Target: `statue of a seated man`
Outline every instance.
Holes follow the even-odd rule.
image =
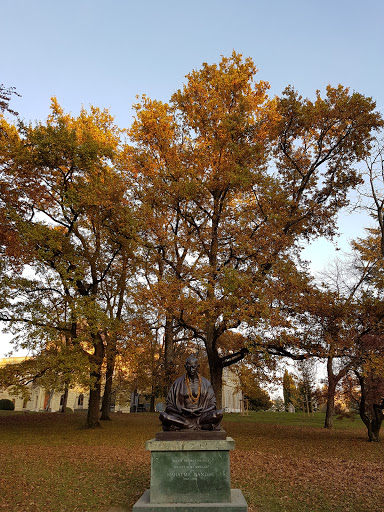
[[[223,416],[223,410],[216,410],[216,400],[213,389],[209,381],[198,373],[199,365],[196,357],[190,355],[185,363],[186,374],[178,378],[172,385],[167,396],[165,412],[160,414],[160,419],[163,425],[163,431],[174,431],[187,429],[202,430],[220,430],[220,422]]]

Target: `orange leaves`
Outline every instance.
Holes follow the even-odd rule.
[[[285,183],[286,200],[291,202],[289,211],[291,219],[287,227],[295,226],[306,236],[333,235],[335,214],[341,207],[347,204],[347,191],[361,183],[361,177],[353,167],[353,163],[360,160],[366,153],[369,148],[372,130],[376,130],[384,125],[380,113],[374,111],[375,105],[371,98],[367,98],[357,93],[350,94],[348,89],[341,86],[334,88],[328,85],[325,99],[321,98],[318,90],[315,102],[303,98],[291,87],[286,88],[282,97],[277,100],[277,108],[281,117],[277,124],[279,135],[274,151],[277,161],[278,175]]]
[[[130,132],[131,137],[135,142],[147,144],[152,144],[161,146],[161,143],[167,140],[173,142],[177,129],[177,125],[174,118],[174,110],[166,103],[159,101],[150,99],[144,95],[142,98],[142,102],[134,105],[137,116],[132,125]]]
[[[234,52],[230,58],[223,58],[219,66],[204,64],[202,68],[187,75],[187,84],[173,95],[170,104],[148,99],[144,96],[140,104],[135,105],[136,117],[129,133],[137,148],[126,148],[125,166],[137,177],[141,175],[159,179],[154,181],[154,189],[164,189],[171,185],[179,196],[193,199],[202,195],[208,195],[230,188],[249,188],[257,178],[258,170],[265,162],[267,145],[273,131],[272,127],[279,117],[276,100],[269,101],[266,95],[268,85],[264,82],[254,83],[253,79],[256,69],[250,58],[243,61],[242,56]]]
[[[274,103],[267,100],[266,91],[269,85],[264,82],[254,83],[253,79],[256,69],[250,59],[243,61],[241,55],[233,53],[230,58],[223,58],[219,66],[204,64],[201,70],[190,73],[187,77],[187,84],[172,96],[172,102],[180,113],[182,125],[193,136],[193,169],[205,183],[209,190],[233,185],[234,180],[238,181],[238,174],[257,159],[262,163],[264,152],[264,144],[268,134],[261,125],[261,121],[265,122],[268,117],[267,112],[272,109]]]
[[[79,144],[83,144],[91,140],[95,141],[106,148],[116,149],[120,142],[120,138],[122,131],[114,123],[114,118],[110,114],[108,109],[101,109],[91,105],[89,113],[83,106],[77,119],[68,113],[65,113],[63,108],[59,104],[56,97],[51,97],[51,113],[48,118],[47,125],[54,127],[65,126],[68,131],[74,130]]]
[[[26,162],[24,174],[27,170],[34,187],[25,187],[26,178],[20,175],[20,185],[36,208],[50,214],[52,218],[61,215],[60,209],[64,209],[64,215],[71,217],[74,212],[87,212],[89,223],[100,222],[108,217],[117,216],[117,205],[121,204],[124,193],[124,184],[112,164],[119,154],[122,131],[114,123],[107,109],[102,110],[91,105],[89,113],[83,108],[77,117],[65,113],[56,98],[52,98],[51,113],[45,125],[40,123],[35,127],[30,126],[25,128],[26,145],[24,158]]]
[[[198,133],[204,134],[210,129],[215,129],[215,125],[224,121],[232,115],[237,116],[238,121],[248,122],[254,119],[255,113],[259,107],[267,99],[265,94],[269,86],[265,81],[254,84],[253,79],[257,71],[251,59],[242,60],[242,56],[234,52],[230,58],[223,57],[219,65],[209,65],[204,63],[202,69],[194,71],[187,75],[187,84],[173,95],[172,100],[182,112],[189,116],[192,128]]]

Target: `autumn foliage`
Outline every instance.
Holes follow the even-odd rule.
[[[134,106],[135,118],[128,130],[118,128],[109,112],[92,106],[75,117],[65,112],[56,99],[52,100],[51,113],[45,123],[15,127],[3,118],[0,145],[1,184],[5,199],[0,211],[3,220],[0,241],[5,263],[2,275],[1,319],[21,334],[20,343],[41,352],[47,342],[61,344],[64,338],[66,350],[82,354],[91,392],[88,426],[97,426],[103,376],[108,376],[102,415],[108,416],[108,400],[116,361],[123,356],[136,362],[141,381],[146,383],[152,394],[162,392],[173,376],[184,347],[205,351],[211,378],[220,407],[223,369],[244,359],[251,352],[249,364],[308,350],[309,337],[304,342],[294,331],[310,310],[311,280],[300,264],[302,244],[319,236],[333,236],[339,210],[348,203],[348,192],[362,182],[355,165],[369,155],[373,132],[384,125],[373,100],[343,86],[327,87],[324,96],[317,90],[314,101],[303,97],[292,87],[287,87],[279,97],[268,97],[269,83],[257,80],[257,69],[252,60],[234,52],[216,64],[205,64],[187,75],[185,83],[166,103],[144,96]],[[32,271],[32,279],[13,272],[12,258],[22,266],[27,263]]]
[[[361,181],[353,163],[363,158],[369,150],[370,131],[382,125],[380,115],[374,112],[374,102],[341,86],[327,89],[325,99],[318,92],[315,102],[301,98],[293,88],[288,87],[280,98],[267,98],[268,83],[255,81],[256,69],[252,61],[234,53],[216,65],[204,64],[202,68],[189,74],[185,86],[173,95],[169,104],[144,98],[136,107],[136,118],[130,131],[134,146],[126,149],[125,168],[132,176],[139,208],[146,220],[144,232],[146,247],[163,267],[157,283],[170,291],[168,314],[172,316],[176,326],[182,327],[204,343],[209,360],[212,382],[219,395],[222,368],[244,357],[245,351],[220,352],[218,341],[225,332],[240,328],[246,333],[269,319],[279,284],[294,282],[297,275],[295,260],[303,240],[333,233],[338,210],[347,203],[347,192]],[[295,284],[289,295],[301,293]]]

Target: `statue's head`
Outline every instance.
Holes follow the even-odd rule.
[[[193,377],[198,373],[199,367],[198,361],[196,357],[192,355],[190,355],[187,359],[185,364],[185,368],[189,377]]]

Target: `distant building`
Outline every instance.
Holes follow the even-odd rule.
[[[10,399],[14,403],[16,411],[41,411],[48,410],[51,412],[59,412],[63,404],[64,394],[59,392],[50,392],[43,387],[37,384],[32,383],[27,386],[29,393],[29,398],[24,399],[20,397],[10,394],[9,390],[0,388],[0,399]],[[237,413],[241,411],[241,407],[242,393],[240,389],[240,383],[237,374],[227,367],[223,372],[222,406],[226,412]],[[74,411],[88,409],[89,391],[75,386],[68,391],[67,407]],[[113,400],[112,409],[116,412],[131,412],[148,410],[144,406],[140,407],[139,395],[136,392],[138,408],[132,410],[129,403],[123,403]],[[6,364],[19,363],[26,359],[22,357],[0,358],[0,367]],[[132,403],[135,403],[131,396]],[[141,401],[145,401],[143,396]]]
[[[225,367],[223,370],[223,378],[222,401],[222,406],[226,412],[237,413],[241,412],[241,404],[243,396],[240,386],[240,381],[238,375],[229,367]]]
[[[294,405],[290,402],[288,405],[287,412],[291,413],[295,413],[295,409]]]
[[[36,411],[49,410],[53,412],[60,411],[63,404],[64,397],[63,393],[55,392],[50,392],[38,384],[32,383],[27,386],[29,394],[29,398],[24,398],[11,394],[8,389],[4,389],[0,388],[0,399],[8,399],[13,401],[16,411]],[[67,406],[73,410],[78,410],[87,409],[88,405],[88,399],[89,393],[81,388],[76,387],[69,390],[67,402]],[[22,357],[14,357],[10,358],[0,358],[0,367],[9,364],[21,363],[26,358]]]

